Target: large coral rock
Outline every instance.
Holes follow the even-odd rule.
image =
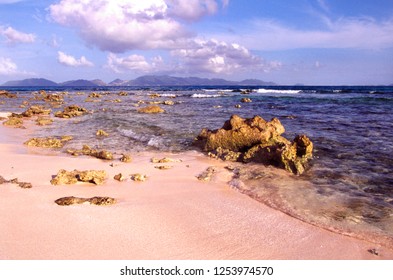
[[[51,113],[51,109],[48,109],[42,106],[38,105],[33,105],[24,112],[21,115],[24,117],[31,117],[37,115],[48,115]]]
[[[56,200],[55,199],[55,203],[61,206],[67,206],[77,204],[82,204],[87,203],[101,206],[114,204],[116,203],[116,199],[109,197],[99,197],[83,198],[71,196],[69,197],[63,197]]]
[[[81,155],[80,154],[94,157],[105,160],[113,160],[113,153],[109,151],[104,150],[100,150],[94,149],[87,145],[83,145],[82,149],[80,150],[68,149],[67,152],[68,153],[75,156]]]
[[[103,170],[96,170],[80,171],[76,170],[72,171],[67,171],[63,169],[61,169],[57,174],[51,181],[51,185],[56,185],[75,184],[78,182],[85,182],[92,183],[98,185],[102,184],[105,180],[107,176],[106,172]]]
[[[63,111],[60,111],[55,113],[55,117],[64,118],[70,118],[84,115],[88,113],[88,110],[82,107],[75,105],[69,105],[71,106],[67,106]]]
[[[199,146],[205,151],[214,156],[226,160],[261,163],[278,167],[283,168],[292,173],[297,174],[302,174],[305,170],[305,166],[308,160],[312,158],[313,144],[307,136],[303,135],[298,136],[291,142],[280,135],[286,131],[278,119],[274,118],[269,122],[258,116],[248,119],[244,119],[234,114],[230,120],[226,121],[221,129],[212,131],[204,128],[197,138],[195,144]]]

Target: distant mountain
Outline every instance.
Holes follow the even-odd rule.
[[[40,78],[34,78],[30,79],[21,80],[13,81],[9,81],[3,84],[2,86],[13,87],[27,87],[44,86],[42,87],[51,86],[57,86],[58,84],[52,81],[46,79]]]
[[[98,86],[102,86],[102,85],[106,86],[106,83],[102,82],[104,81],[98,80],[89,81],[87,80],[80,79],[78,80],[73,80],[65,82],[58,84],[61,86],[81,87]]]
[[[276,85],[271,82],[265,82],[260,80],[252,79],[244,80],[240,82],[224,80],[225,79],[213,79],[193,77],[179,77],[167,76],[145,75],[129,81],[123,85],[132,86],[219,86],[242,85],[256,86],[258,85],[262,86],[271,85]]]
[[[126,81],[117,79],[107,84],[101,80],[98,79],[94,80],[86,80],[82,79],[63,82],[59,84],[49,80],[43,79],[30,79],[15,81],[9,81],[2,85],[7,87],[18,86],[42,87],[53,86],[90,87],[95,86],[140,86],[144,87],[157,86],[267,86],[276,85],[275,83],[262,81],[257,79],[248,79],[241,81],[230,81],[223,79],[213,79],[194,77],[177,77],[165,75],[145,75],[132,80]]]
[[[120,86],[125,84],[126,83],[128,82],[120,79],[116,79],[112,81],[107,85],[112,86]]]

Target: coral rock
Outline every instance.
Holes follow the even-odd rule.
[[[146,175],[140,174],[139,173],[131,175],[131,179],[134,181],[142,182],[146,181],[147,177]]]
[[[48,137],[46,138],[34,138],[30,139],[24,143],[25,145],[29,146],[47,148],[59,148],[63,147],[65,142],[69,141],[73,138],[69,136],[63,136],[61,139]]]
[[[57,175],[51,180],[51,184],[54,185],[75,184],[78,182],[87,182],[92,183],[98,185],[102,184],[105,180],[107,176],[106,172],[103,170],[98,170],[80,171],[76,170],[72,171],[67,171],[63,169],[57,173]]]
[[[110,135],[105,131],[100,129],[100,131],[99,129],[96,133],[97,136],[102,136],[106,137]]]
[[[55,117],[64,118],[70,118],[84,115],[88,113],[88,110],[82,107],[75,105],[69,105],[71,106],[67,106],[63,111],[60,111],[55,113]]]
[[[76,204],[80,204],[87,203],[101,206],[106,205],[111,205],[116,203],[116,199],[109,197],[98,197],[86,198],[82,198],[71,196],[69,197],[65,197],[55,200],[55,203],[61,206],[67,206]]]
[[[150,105],[152,106],[148,106],[138,109],[139,114],[140,113],[144,113],[151,114],[163,113],[166,111],[162,109],[162,108],[157,105]]]

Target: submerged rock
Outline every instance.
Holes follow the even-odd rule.
[[[72,138],[71,136],[64,136],[59,139],[59,138],[50,137],[40,138],[32,138],[25,142],[24,144],[28,146],[38,147],[47,148],[62,148],[66,142],[67,142],[73,139]]]
[[[234,114],[230,120],[226,121],[221,129],[213,130],[203,129],[194,143],[210,155],[224,160],[262,163],[266,165],[271,165],[285,169],[290,172],[296,174],[301,174],[305,171],[305,167],[307,163],[312,157],[313,144],[307,136],[303,135],[297,135],[292,142],[280,135],[286,131],[278,119],[274,118],[269,122],[258,116],[248,119],[244,119]]]
[[[138,109],[139,114],[140,113],[144,113],[151,114],[163,113],[166,111],[157,105],[150,105],[152,106],[148,106]]]
[[[77,105],[71,105],[66,107],[65,107],[63,111],[59,111],[55,113],[55,117],[64,118],[70,118],[84,115],[88,113],[88,110],[84,108]]]
[[[249,98],[242,98],[241,101],[243,103],[250,103],[253,101]]]
[[[67,171],[63,169],[61,169],[54,178],[50,181],[52,185],[56,185],[75,184],[78,182],[85,182],[92,183],[96,185],[98,185],[102,184],[105,180],[107,176],[106,172],[103,170],[96,170],[80,171],[76,170],[72,171]]]
[[[83,198],[71,196],[69,197],[63,197],[56,200],[55,199],[55,203],[61,206],[67,206],[77,204],[82,204],[87,203],[101,206],[106,205],[111,205],[117,203],[116,199],[109,197],[101,197]]]
[[[100,129],[96,132],[96,136],[101,136],[106,137],[110,135],[105,131],[101,129]]]

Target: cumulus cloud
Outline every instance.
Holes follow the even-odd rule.
[[[219,6],[217,0],[147,0],[139,1],[117,0],[87,0],[83,1],[75,0],[63,0],[58,3],[50,6],[49,9],[51,17],[55,22],[65,26],[71,27],[77,30],[82,38],[89,44],[110,52],[119,53],[130,50],[141,49],[172,49],[184,44],[184,41],[193,36],[179,20],[195,20],[205,15],[212,14],[218,10]],[[223,5],[228,5],[228,0],[222,2]]]
[[[12,75],[17,73],[17,65],[9,58],[4,57],[0,57],[0,75]]]
[[[145,57],[141,55],[134,54],[126,57],[119,57],[115,54],[111,53],[108,56],[106,67],[117,73],[122,73],[132,71],[132,72],[145,73],[153,71],[160,71],[163,64],[163,60],[160,56],[154,57],[151,61],[147,61]]]
[[[188,72],[203,73],[226,74],[231,74],[237,71],[251,72],[257,70],[267,72],[273,69],[277,69],[282,65],[278,62],[266,62],[261,57],[253,55],[248,49],[238,44],[229,44],[223,41],[211,40],[195,40],[192,46],[190,44],[189,48],[174,50],[171,52],[172,56],[179,59],[184,70]]]
[[[5,38],[6,36],[6,42],[11,44],[20,43],[33,43],[35,40],[35,35],[30,33],[24,33],[14,29],[15,28],[10,27],[6,27],[0,26],[0,34],[2,34]]]
[[[284,50],[302,48],[341,48],[364,49],[380,49],[393,47],[393,18],[383,22],[379,22],[372,18],[342,18],[336,21],[329,19],[323,21],[327,23],[325,30],[311,30],[297,29],[280,24],[279,22],[266,19],[261,19],[251,22],[247,33],[240,36],[235,35],[217,37],[224,40],[241,40],[243,44],[257,50]]]
[[[83,56],[79,59],[77,59],[70,55],[65,54],[64,52],[58,51],[58,62],[66,66],[75,67],[82,67],[86,66],[87,67],[91,67],[95,65],[93,63],[89,61]]]

